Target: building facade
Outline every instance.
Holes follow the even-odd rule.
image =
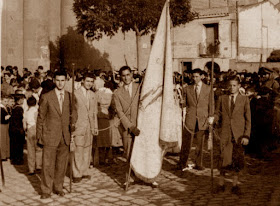
[[[9,65],[18,66],[20,72],[22,68],[26,67],[31,71],[35,71],[39,65],[43,65],[46,70],[50,68],[49,51],[49,42],[54,41],[60,36],[66,33],[68,26],[75,26],[76,22],[75,16],[72,8],[73,0],[2,0],[1,9],[1,65],[5,66]]]
[[[199,67],[203,69],[209,67],[212,55],[210,54],[208,49],[211,44],[218,44],[218,51],[215,57],[215,66],[223,71],[230,69],[256,71],[263,61],[265,63],[267,58],[273,50],[280,49],[280,5],[280,0],[239,0],[237,5],[235,0],[191,0],[192,9],[199,14],[197,18],[186,24],[179,27],[172,28],[173,64],[174,70],[179,72],[186,69],[191,69]],[[1,11],[1,65],[5,66],[10,65],[16,65],[20,69],[26,67],[31,71],[35,71],[39,65],[43,65],[45,69],[49,69],[50,65],[49,54],[49,41],[54,42],[57,38],[66,33],[69,26],[75,27],[76,23],[75,13],[72,10],[73,0],[2,0]],[[110,38],[105,36],[101,39],[87,42],[102,53],[107,53],[110,62],[114,70],[118,70],[122,65],[130,65],[133,69],[137,67],[137,59],[136,36],[134,32],[123,33],[119,32],[114,36]],[[141,71],[145,69],[147,64],[152,42],[153,34],[149,34],[140,38],[140,52],[139,56],[140,68],[138,68]]]

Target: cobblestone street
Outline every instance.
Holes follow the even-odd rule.
[[[50,199],[40,200],[40,175],[28,176],[27,165],[19,166],[12,166],[9,161],[3,162],[6,180],[6,188],[1,187],[0,200],[0,205],[10,205],[14,206],[25,205],[51,205],[49,206],[62,205],[72,206],[77,205],[102,205],[106,206],[113,205],[161,205],[165,206],[180,205],[207,205],[211,206],[226,205],[257,205],[261,206],[268,205],[275,206],[280,205],[280,154],[272,154],[264,160],[258,160],[247,157],[247,165],[240,179],[240,184],[243,194],[239,197],[231,194],[231,178],[227,179],[225,192],[220,194],[211,194],[211,182],[209,164],[206,164],[206,169],[203,171],[190,170],[183,172],[176,170],[176,165],[179,157],[174,155],[169,155],[165,157],[161,174],[158,179],[159,187],[153,188],[147,185],[139,184],[131,185],[127,193],[123,190],[122,185],[125,180],[125,164],[122,158],[118,157],[118,164],[114,164],[110,166],[102,166],[91,169],[92,178],[73,185],[73,191],[69,194],[69,177],[65,178],[64,190],[66,194],[63,198],[53,194]],[[217,183],[217,176],[218,172],[215,168],[214,173],[214,183]],[[204,159],[207,163],[210,155],[206,154]]]

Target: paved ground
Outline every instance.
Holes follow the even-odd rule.
[[[170,155],[165,157],[161,174],[158,179],[160,185],[159,188],[153,189],[147,185],[132,185],[128,192],[124,192],[121,186],[124,181],[125,175],[124,168],[125,164],[120,157],[118,163],[110,166],[104,166],[91,169],[92,179],[83,181],[77,184],[73,184],[73,192],[68,194],[69,186],[69,178],[65,177],[65,197],[59,197],[53,194],[51,199],[41,200],[39,195],[40,189],[40,179],[39,175],[27,176],[27,166],[12,166],[9,161],[4,162],[4,166],[6,179],[6,186],[0,194],[0,205],[10,205],[14,206],[21,205],[48,205],[52,206],[59,205],[65,205],[69,206],[80,205],[102,205],[106,206],[113,205],[160,205],[164,206],[181,205],[192,205],[196,206],[203,205],[215,206],[224,205],[257,205],[261,206],[268,205],[275,206],[280,205],[280,154],[272,154],[264,160],[258,160],[247,157],[247,166],[240,179],[240,186],[243,192],[243,196],[232,195],[230,191],[231,187],[230,177],[227,180],[225,193],[219,194],[211,194],[210,173],[209,164],[206,164],[206,170],[202,171],[191,170],[183,172],[176,170],[176,164],[179,158],[175,155]],[[206,153],[204,161],[209,163],[209,154]],[[216,176],[218,172],[214,171],[215,176],[214,181],[217,182]]]

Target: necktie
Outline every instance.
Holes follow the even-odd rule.
[[[60,93],[60,102],[59,100],[60,106],[60,110],[62,114],[63,99],[63,93]]]
[[[195,90],[196,98],[198,101],[199,95],[199,89],[198,85],[195,85]]]
[[[234,101],[234,97],[235,96],[231,95],[231,101],[230,105],[231,113],[232,115],[234,108],[234,103],[235,105]]]
[[[129,89],[129,85],[127,85],[126,87],[127,93],[128,91],[130,98],[131,96]]]

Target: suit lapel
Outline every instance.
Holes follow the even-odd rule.
[[[226,110],[229,116],[231,116],[231,114],[229,106],[229,95],[225,95],[227,96],[224,96],[224,100],[223,103]]]
[[[131,98],[135,97],[135,96],[137,89],[137,84],[133,83],[132,84],[132,97]]]
[[[192,96],[195,103],[196,104],[199,102],[197,101],[194,89],[194,85],[191,85],[189,88],[191,96]]]
[[[80,99],[81,97],[81,101],[88,110],[87,103],[87,99],[82,91],[82,88],[79,88],[77,91],[77,93],[79,97]]]
[[[51,95],[52,93],[51,97],[54,103],[54,106],[57,111],[59,114],[60,115],[62,115],[60,110],[59,103],[57,96],[55,92],[55,90],[50,91],[52,92]]]
[[[238,109],[239,106],[240,108],[241,103],[241,99],[242,97],[239,93],[236,98],[234,106],[233,113]]]
[[[205,86],[202,82],[201,91],[200,89],[200,94],[199,94],[197,102],[200,100],[198,99],[202,99],[202,98],[205,94]],[[194,92],[194,89],[193,90]]]
[[[69,105],[69,101],[70,93],[69,93],[65,91],[64,92],[64,99],[62,109],[62,113],[67,112],[69,112],[64,110],[68,107],[66,106]]]
[[[128,91],[126,90],[124,86],[122,86],[121,90],[122,96],[129,104],[131,102],[131,98]]]

